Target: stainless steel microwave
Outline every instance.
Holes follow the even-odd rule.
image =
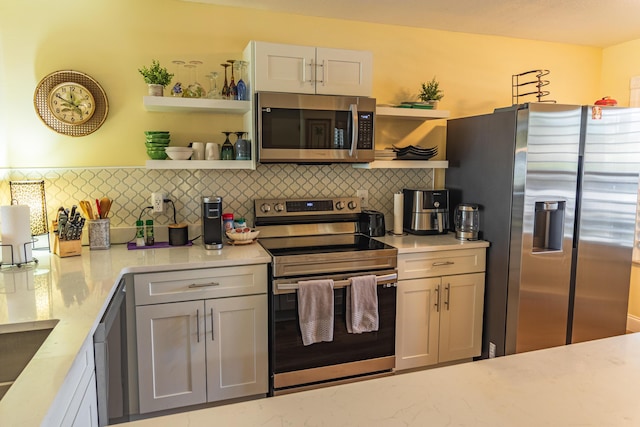
[[[366,97],[313,95],[261,92],[256,95],[258,159],[261,163],[360,163],[373,162],[375,155],[374,131],[376,99]]]

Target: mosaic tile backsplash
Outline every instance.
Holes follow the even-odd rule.
[[[299,165],[277,164],[272,165],[258,165],[257,170],[149,170],[142,168],[40,169],[21,169],[0,171],[0,205],[10,204],[9,180],[45,180],[46,203],[50,222],[60,206],[70,207],[82,200],[92,200],[105,196],[114,200],[110,215],[112,227],[133,227],[139,216],[148,217],[151,211],[142,212],[150,203],[150,193],[155,192],[165,192],[175,205],[177,222],[200,224],[201,212],[200,200],[204,196],[222,196],[224,210],[246,218],[248,224],[254,225],[253,200],[257,198],[295,198],[341,196],[355,196],[358,189],[368,189],[369,200],[368,209],[383,211],[388,229],[393,226],[393,194],[404,188],[432,188],[433,169],[355,169],[348,165]],[[154,214],[152,218],[159,225],[173,223],[173,210],[170,202],[162,214]]]

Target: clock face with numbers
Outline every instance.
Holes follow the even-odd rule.
[[[49,94],[48,99],[49,108],[54,117],[64,123],[72,125],[78,125],[86,122],[92,117],[95,112],[95,99],[89,90],[81,84],[72,82],[63,82],[54,87]]]
[[[88,135],[98,129],[105,122],[108,112],[108,101],[105,92],[98,82],[86,74],[78,71],[68,70],[54,72],[44,77],[37,86],[34,95],[34,106],[39,117],[49,128],[61,134],[75,137]]]

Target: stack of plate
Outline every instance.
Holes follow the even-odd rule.
[[[167,153],[166,155],[165,148],[170,144],[170,135],[169,131],[145,131],[146,140],[145,145],[147,149],[148,156],[152,159],[159,160],[163,160],[167,158]]]
[[[402,148],[400,148],[393,146],[393,150],[396,154],[396,160],[428,160],[433,157],[437,155],[437,147],[425,148],[416,147],[412,145]]]

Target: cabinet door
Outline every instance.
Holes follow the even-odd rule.
[[[438,362],[438,328],[440,311],[438,290],[440,286],[440,278],[425,278],[421,279],[403,280],[398,281],[397,295],[396,344],[396,369],[400,370],[430,365]]]
[[[155,411],[206,402],[206,379],[204,329],[204,301],[194,301],[140,306],[136,308],[136,320],[140,414]]]
[[[315,93],[314,75],[315,71],[315,47],[287,45],[263,42],[255,42],[255,72],[254,91],[305,93],[311,94]]]
[[[97,402],[97,396],[95,374],[93,374],[87,386],[81,401],[80,406],[71,425],[73,427],[98,427]]]
[[[372,53],[368,51],[360,51],[337,49],[321,48],[317,48],[316,53],[317,68],[316,77],[316,93],[321,94],[346,95],[371,96],[372,92]]]
[[[447,276],[442,278],[442,308],[440,322],[439,363],[479,356],[481,351],[484,292],[484,273]]]
[[[245,396],[261,394],[268,392],[267,313],[267,294],[208,300],[205,301],[207,321],[206,343],[207,359],[207,390],[209,402]]]

